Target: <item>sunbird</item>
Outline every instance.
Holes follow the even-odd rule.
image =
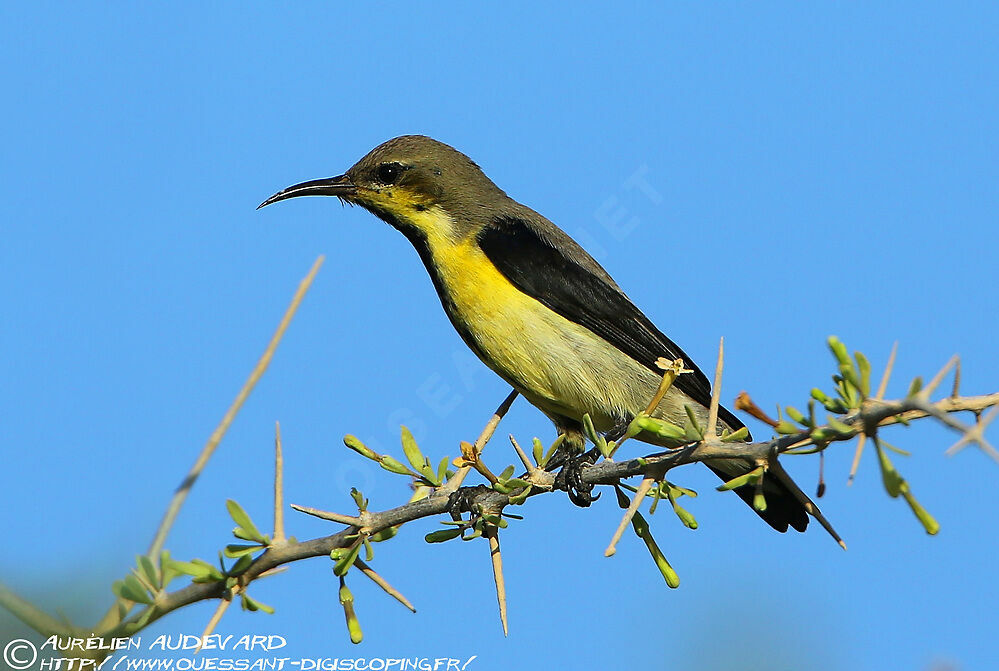
[[[359,205],[401,232],[416,249],[429,274],[445,312],[458,334],[479,359],[552,420],[570,456],[563,472],[575,464],[578,473],[586,442],[582,421],[587,413],[597,431],[620,436],[637,414],[645,410],[659,387],[663,372],[657,361],[681,359],[689,372],[680,374],[651,416],[683,427],[689,405],[702,426],[707,426],[711,384],[691,359],[638,309],[606,271],[566,233],[543,216],[508,196],[467,156],[448,145],[423,135],[404,135],[378,145],[342,175],[299,183],[277,192],[257,208],[300,196],[334,196],[347,203]],[[764,476],[765,510],[755,510],[773,529],[805,531],[810,512],[839,540],[822,515],[781,468]],[[704,462],[725,481],[754,470],[754,463],[728,459]],[[592,498],[578,474],[564,486],[577,505],[587,505]],[[734,414],[720,406],[717,431],[735,431],[745,426]],[[659,447],[677,447],[655,434],[643,431],[635,438]],[[752,507],[756,487],[748,485],[733,490]]]

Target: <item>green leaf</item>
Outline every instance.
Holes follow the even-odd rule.
[[[904,480],[897,471],[888,457],[885,451],[881,446],[879,437],[875,436],[874,439],[875,446],[878,457],[882,475],[883,484],[888,494],[894,498],[898,497],[901,492]]]
[[[409,429],[404,424],[401,428],[401,441],[403,450],[406,457],[415,470],[422,473],[426,468],[426,461],[424,456],[417,444]]]
[[[778,423],[774,428],[777,433],[783,435],[792,435],[800,432],[802,430],[792,423],[786,420],[785,420]]]
[[[684,404],[684,408],[689,425],[690,431],[685,432],[687,438],[692,438],[695,440],[703,440],[705,433],[704,428],[700,423],[692,407],[688,404]]]
[[[698,495],[696,491],[674,484],[676,483],[667,482],[669,489],[669,494],[671,498],[674,498],[683,495],[692,498],[696,498]]]
[[[685,437],[685,431],[679,427],[667,421],[655,419],[647,416],[640,415],[633,420],[643,431],[647,431],[663,438],[674,440],[679,440]]]
[[[429,533],[425,537],[425,541],[428,543],[441,543],[455,538],[461,535],[463,531],[463,528],[450,528],[448,529],[443,529]]]
[[[367,509],[368,504],[368,500],[364,498],[364,496],[362,492],[356,488],[352,487],[350,493],[350,495],[353,500],[359,511],[363,511]]]
[[[940,529],[939,522],[922,507],[911,493],[906,482],[902,488],[902,494],[915,515],[929,535],[936,535]]]
[[[902,456],[908,457],[911,456],[911,452],[905,450],[897,447],[893,445],[882,439],[881,440],[882,446]]]
[[[275,610],[273,607],[255,600],[248,595],[244,593],[241,596],[241,608],[250,612],[262,611],[268,614],[274,614]]]
[[[512,488],[507,486],[504,482],[500,481],[491,484],[492,489],[502,494],[509,495],[513,490]]]
[[[828,336],[827,343],[837,362],[840,367],[848,367],[852,369],[853,363],[849,356],[846,346],[835,336]]]
[[[224,552],[225,556],[231,558],[237,558],[249,554],[251,555],[257,551],[266,549],[266,546],[253,545],[229,544],[225,547]]]
[[[532,487],[529,483],[523,490],[520,494],[513,495],[509,497],[509,503],[515,505],[519,505],[523,503],[527,499],[530,494]]]
[[[171,560],[170,565],[172,569],[186,575],[193,577],[196,582],[212,582],[220,580],[224,577],[214,566],[200,559],[196,559],[191,562],[187,562],[176,560]]]
[[[145,588],[136,576],[130,574],[125,577],[123,581],[117,581],[113,584],[113,588],[118,587],[116,594],[121,597],[134,602],[148,605],[153,603],[153,600]]]
[[[162,587],[162,582],[161,575],[151,558],[145,555],[139,555],[137,558],[137,565],[143,578],[147,583],[155,588]]]
[[[853,428],[843,422],[840,421],[833,417],[828,417],[827,420],[830,427],[840,434],[851,434],[855,432]]]
[[[363,639],[363,635],[360,624],[353,607],[353,595],[347,587],[342,577],[338,596],[345,613],[345,617],[351,641],[355,644],[359,644]]]
[[[346,446],[366,458],[377,461],[379,460],[379,455],[362,443],[359,439],[352,435],[349,434],[344,436],[343,441]]]
[[[814,443],[823,445],[828,443],[833,438],[836,436],[836,432],[828,428],[821,427],[812,430],[809,435],[810,438]]]
[[[786,406],[784,410],[788,416],[795,422],[802,425],[807,426],[807,421],[803,414],[794,407],[792,406]]]
[[[533,442],[533,446],[532,455],[536,464],[541,467],[542,461],[544,448],[542,443],[539,438],[535,437],[532,442]]]
[[[480,519],[490,524],[499,528],[505,528],[508,526],[507,522],[503,519],[501,515],[497,515],[488,513],[481,513]]]
[[[636,512],[632,520],[632,525],[635,532],[644,542],[662,576],[669,587],[674,589],[678,587],[680,583],[678,575],[665,557],[652,535],[648,524],[640,512]]]
[[[436,484],[439,485],[445,482],[447,475],[447,467],[450,462],[449,456],[444,456],[441,461],[438,467],[437,472]]]
[[[760,481],[764,473],[764,468],[760,466],[753,470],[730,480],[717,487],[717,491],[726,491],[738,488],[747,485],[755,485]]]
[[[698,523],[692,514],[680,505],[672,501],[672,505],[674,512],[684,525],[685,526],[693,530],[698,528]]]
[[[268,544],[268,539],[259,531],[243,508],[235,500],[227,499],[226,506],[228,511],[232,519],[241,530],[243,534],[238,536],[240,538],[257,542],[263,545]]]
[[[864,398],[870,396],[870,381],[871,367],[869,362],[865,355],[859,351],[855,351],[854,355],[860,375],[859,388]]]
[[[386,470],[397,474],[415,476],[417,475],[401,463],[389,455],[381,455],[379,462],[380,466]]]
[[[335,563],[333,571],[336,576],[344,576],[353,565],[358,556],[362,543],[355,542],[348,548],[346,553]]]
[[[582,421],[584,432],[587,437],[595,446],[599,446],[603,440],[603,436],[596,431],[589,413],[583,415]]]
[[[767,502],[762,490],[757,490],[754,495],[753,504],[753,508],[759,512],[765,512],[767,509]]]
[[[565,442],[567,434],[560,434],[555,440],[544,455],[543,462],[540,466],[544,467],[549,461],[559,447]]]
[[[227,576],[232,577],[238,577],[247,570],[253,561],[251,554],[244,554],[237,559],[232,568],[227,571]]]
[[[726,435],[721,438],[721,441],[725,443],[734,442],[742,442],[746,440],[749,434],[748,428],[744,426],[737,430]]]
[[[370,538],[372,542],[382,542],[390,539],[396,535],[399,530],[398,526],[386,528],[374,534]]]
[[[162,550],[160,556],[161,588],[166,588],[172,581],[174,579],[180,575],[180,572],[173,567],[173,563],[168,550]]]
[[[812,398],[820,402],[821,403],[825,404],[831,400],[823,391],[818,388],[812,388],[811,393]]]
[[[499,480],[504,482],[510,479],[513,474],[515,470],[515,465],[510,465],[504,469],[498,477]]]
[[[907,395],[908,397],[914,396],[919,393],[922,388],[923,384],[921,377],[915,377],[910,385]]]
[[[433,492],[433,488],[417,482],[415,486],[409,502],[410,503],[424,499],[428,497]],[[454,476],[452,472],[448,470],[448,477]]]

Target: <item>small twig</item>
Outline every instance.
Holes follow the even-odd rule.
[[[340,523],[350,526],[359,528],[363,526],[363,522],[360,517],[346,515],[295,504],[290,504],[290,507],[300,512],[323,519]]]
[[[824,478],[824,472],[825,450],[819,452],[819,462],[818,481],[816,489],[816,495],[818,498],[822,498],[825,492],[826,486]]]
[[[684,363],[682,359],[677,359],[670,361],[661,357],[656,362],[657,366],[664,371],[656,392],[644,412],[645,415],[651,416],[674,383],[678,375],[692,372],[684,368]],[[617,440],[606,459],[610,459],[624,443],[630,437],[626,434]]]
[[[847,484],[848,486],[852,486],[859,467],[859,463],[864,449],[867,438],[866,432],[859,433],[857,445],[848,477]]]
[[[655,478],[651,476],[646,476],[640,484],[633,498],[611,540],[604,554],[607,557],[613,556],[616,552],[616,546],[623,534],[625,529],[632,519],[639,508],[644,498],[650,490]]]
[[[720,399],[721,385],[724,362],[724,338],[722,337],[719,342],[718,354],[708,418],[708,425],[705,432],[705,439],[710,440],[717,437],[717,432],[716,428]]]
[[[157,564],[168,534],[174,523],[190,491],[255,386],[267,369],[284,334],[323,262],[325,257],[321,254],[316,260],[307,275],[300,283],[284,315],[264,352],[220,422],[209,438],[195,462],[174,493],[147,552],[148,556]],[[94,627],[98,632],[112,629],[120,620],[117,600]]]
[[[678,375],[689,371],[684,370],[684,363],[682,359],[676,359],[670,362],[664,358],[659,358],[656,363],[658,367],[664,371],[656,392],[646,408],[644,413],[651,416],[674,383]]]
[[[969,444],[973,442],[978,444],[980,448],[994,460],[999,461],[999,453],[987,440],[984,435],[985,428],[994,420],[999,410],[999,406],[995,406],[989,412],[984,415],[979,415],[974,426],[965,431],[964,435],[953,445],[944,452],[948,456],[952,456]]]
[[[280,544],[286,541],[284,521],[283,486],[283,455],[281,435],[279,422],[275,422],[275,467],[274,490],[274,523],[273,544]]]
[[[498,536],[498,528],[494,525],[487,523],[484,526],[484,535],[488,539],[493,573],[500,615],[504,636],[508,636],[507,603],[505,585],[502,567],[502,561]]]
[[[956,365],[959,361],[958,355],[953,355],[948,361],[938,372],[930,382],[924,387],[919,392],[921,396],[928,400],[933,392],[941,382],[950,369]]]
[[[896,358],[898,346],[898,341],[895,341],[891,350],[890,355],[876,393],[875,400],[879,401],[883,399],[886,392],[888,382],[891,376]],[[849,473],[847,484],[848,486],[852,485],[859,467],[861,457],[867,438],[866,430],[858,436],[858,442]]]
[[[875,398],[879,400],[883,399],[886,392],[888,382],[892,373],[896,358],[898,346],[898,341],[895,341],[889,356],[889,359],[878,387],[877,394]]]
[[[75,635],[71,626],[67,623],[63,623],[49,615],[0,584],[0,604],[25,624],[46,637],[54,634],[64,638]]]
[[[407,598],[391,585],[360,558],[356,558],[354,564],[359,570],[387,593],[401,603],[411,611],[415,613],[416,609]]]
[[[770,417],[760,408],[755,403],[746,391],[741,391],[735,398],[734,407],[738,410],[745,412],[756,419],[772,427],[776,427],[779,423]]]
[[[537,467],[531,462],[529,458],[516,440],[513,434],[509,434],[509,439],[512,445],[525,467],[528,473],[533,472]]]
[[[913,403],[919,411],[927,415],[934,417],[947,426],[965,435],[972,427],[967,426],[960,421],[949,415],[947,411],[940,408],[935,404],[921,396],[917,396]]]
[[[476,453],[480,454],[492,436],[500,421],[508,411],[518,394],[517,390],[512,390],[499,406],[485,426],[475,443]],[[450,494],[458,489],[469,472],[470,466],[463,466],[438,490],[439,494]]]
[[[309,272],[299,285],[288,308],[260,359],[220,422],[209,438],[196,461],[177,489],[170,503],[146,555],[157,562],[167,536],[188,494],[251,392],[270,364],[277,347],[324,260],[324,255],[317,258]]]
[[[231,591],[231,598],[222,597],[217,608],[208,622],[194,651],[196,655],[201,649],[203,643],[214,630],[231,604],[233,600],[237,595],[240,588],[237,584]]]
[[[719,459],[735,459],[745,461],[768,460],[775,453],[785,452],[790,446],[808,438],[810,431],[756,443],[699,443],[683,449],[647,455],[643,458],[619,462],[602,461],[582,471],[583,482],[596,485],[612,485],[625,478],[648,474],[651,469],[670,469],[687,464]],[[356,540],[356,528],[347,528],[327,536],[268,549],[253,562],[243,575],[245,580],[252,580],[281,566],[310,557],[328,556],[332,549],[347,547]],[[224,583],[193,583],[158,598],[155,606],[148,606],[128,616],[124,622],[103,631],[109,635],[123,635],[127,628],[140,622],[147,625],[184,606],[207,599],[218,599],[224,592]],[[448,512],[450,503],[448,496],[430,496],[379,512],[366,512],[363,522],[371,533],[417,520]],[[906,397],[901,399],[869,404],[843,422],[852,425],[874,424],[879,426],[894,423],[900,417],[907,421],[915,421],[928,416],[925,406],[918,398]],[[999,405],[999,392],[975,396],[939,399],[932,407],[934,413],[979,412]],[[474,494],[474,504],[483,509],[501,508],[509,502],[509,496],[493,490],[484,489]],[[14,609],[4,590],[0,587],[0,604]],[[782,467],[778,462],[770,467],[771,473]],[[531,494],[543,494],[546,490],[538,489]]]

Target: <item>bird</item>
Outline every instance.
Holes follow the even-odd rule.
[[[402,233],[415,248],[428,273],[445,312],[460,337],[479,359],[551,420],[569,456],[567,463],[582,468],[577,460],[586,445],[583,418],[588,414],[596,431],[617,435],[649,404],[662,380],[661,360],[682,360],[687,372],[678,376],[651,416],[684,426],[688,405],[702,426],[707,424],[712,391],[708,379],[678,345],[655,326],[592,256],[553,222],[503,192],[471,158],[447,144],[423,135],[403,135],[379,144],[343,174],[294,184],[265,199],[257,209],[288,199],[306,196],[333,196],[348,204],[360,206]],[[764,476],[765,511],[753,508],[754,484],[734,490],[765,522],[778,531],[805,531],[811,514],[841,543],[819,510],[781,468],[771,468]],[[725,482],[756,468],[754,462],[728,459],[704,462]],[[718,407],[718,431],[738,431],[744,423],[725,407]],[[577,476],[566,490],[578,506],[590,503],[589,490]],[[656,434],[643,431],[634,437],[655,446],[677,447]]]

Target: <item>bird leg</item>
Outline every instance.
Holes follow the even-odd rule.
[[[591,493],[595,485],[583,481],[582,474],[583,468],[594,464],[601,454],[597,448],[585,451],[585,440],[581,426],[567,426],[561,423],[556,426],[565,437],[545,467],[548,472],[561,468],[555,477],[553,485],[555,489],[566,491],[571,502],[580,507],[588,507],[601,495],[593,496]]]
[[[587,452],[577,453],[566,458],[565,464],[556,475],[553,485],[554,488],[566,491],[571,502],[580,507],[588,507],[601,496],[599,492],[595,497],[591,493],[595,485],[585,482],[582,478],[583,469],[594,464],[599,455],[599,451],[594,449]]]
[[[484,493],[493,491],[484,485],[479,485],[472,487],[462,487],[449,495],[447,511],[455,521],[462,519],[461,514],[465,512],[472,513],[477,513],[478,511],[473,509],[476,497]]]

